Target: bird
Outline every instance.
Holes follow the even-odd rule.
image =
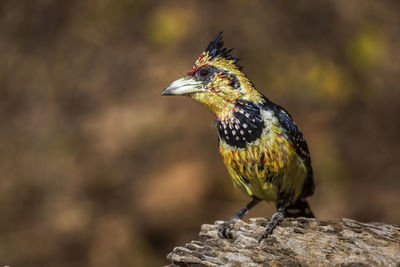
[[[218,226],[218,238],[232,238],[233,226],[256,205],[261,201],[272,202],[276,204],[276,211],[268,222],[264,231],[258,238],[259,243],[272,234],[274,229],[287,217],[304,217],[311,218],[315,217],[306,198],[314,193],[314,181],[310,155],[307,143],[301,131],[291,116],[286,110],[263,95],[247,77],[243,72],[243,68],[239,64],[239,58],[234,56],[231,49],[224,47],[222,30],[209,44],[197,59],[191,70],[184,77],[174,81],[162,91],[162,95],[177,95],[189,97],[202,104],[216,116],[215,126],[218,134],[219,150],[226,168],[232,179],[234,185],[251,198],[250,202],[229,219]]]

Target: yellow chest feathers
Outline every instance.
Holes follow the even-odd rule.
[[[220,151],[224,162],[233,180],[234,184],[240,188],[246,193],[251,196],[255,196],[268,201],[275,201],[279,194],[291,195],[294,200],[298,198],[302,190],[303,184],[307,174],[307,170],[303,161],[297,154],[293,146],[285,137],[278,128],[272,127],[264,132],[259,139],[254,141],[243,148],[236,148],[229,145],[221,139],[220,144]]]

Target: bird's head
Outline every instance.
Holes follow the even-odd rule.
[[[232,49],[223,48],[222,31],[210,43],[197,60],[192,68],[185,77],[172,82],[162,93],[162,95],[184,95],[190,97],[204,105],[216,115],[220,120],[228,119],[232,114],[237,102],[241,100],[257,103],[261,103],[264,101],[262,96],[254,87],[244,74],[241,67],[238,64],[238,59],[231,55]]]

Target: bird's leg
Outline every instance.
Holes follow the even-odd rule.
[[[252,201],[251,201],[243,208],[239,211],[227,221],[219,225],[218,230],[218,236],[221,238],[232,238],[231,231],[238,220],[240,220],[244,215],[248,213],[248,211],[252,208],[258,203],[260,202],[260,199],[253,197]]]
[[[260,242],[264,239],[268,237],[273,231],[278,224],[283,221],[283,220],[285,216],[284,208],[283,207],[279,207],[276,213],[274,213],[269,223],[267,224],[266,229],[262,235],[259,238],[258,242]]]

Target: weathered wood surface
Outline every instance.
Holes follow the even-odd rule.
[[[349,219],[342,219],[325,221],[301,218],[295,219],[286,219],[277,227],[272,235],[259,244],[256,239],[264,230],[267,220],[262,218],[253,218],[247,223],[239,221],[233,231],[233,239],[218,239],[217,234],[218,224],[223,223],[219,221],[212,225],[208,224],[202,225],[199,240],[191,242],[181,247],[176,247],[167,257],[172,266],[329,266],[333,265],[348,266],[400,266],[400,230],[398,226],[381,223],[363,223]]]

